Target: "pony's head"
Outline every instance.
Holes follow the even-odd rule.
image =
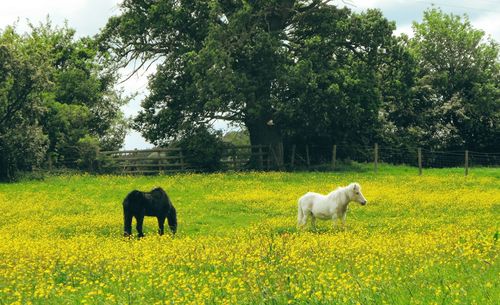
[[[348,187],[351,193],[351,200],[359,203],[362,205],[366,205],[367,201],[366,199],[361,192],[361,186],[357,183],[351,183]]]

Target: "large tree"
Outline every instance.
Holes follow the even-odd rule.
[[[285,130],[294,142],[301,141],[318,144],[327,141],[330,148],[332,143],[367,144],[376,140],[379,127],[378,111],[382,100],[382,68],[391,57],[394,50],[395,39],[391,36],[395,27],[393,23],[387,21],[378,10],[369,10],[360,14],[355,14],[346,9],[338,9],[332,6],[327,6],[297,17],[294,30],[289,34],[291,48],[290,57],[292,61],[285,66],[286,72],[279,75],[280,87],[275,102],[286,125]]]
[[[43,117],[43,126],[50,139],[49,151],[57,155],[61,158],[74,159],[75,148],[78,141],[88,135],[96,138],[103,149],[116,149],[120,148],[125,136],[125,122],[120,107],[128,101],[114,87],[116,80],[115,72],[108,69],[99,60],[95,40],[87,37],[76,39],[74,30],[66,26],[60,27],[55,27],[48,21],[37,26],[32,25],[29,33],[19,36],[33,62],[45,67],[43,74],[46,80],[45,87],[43,91],[46,110]]]
[[[408,93],[400,99],[386,104],[389,121],[394,126],[393,131],[401,141],[407,141],[435,149],[467,149],[483,151],[498,151],[500,148],[498,139],[500,135],[500,76],[499,45],[491,39],[487,39],[483,31],[473,28],[467,16],[459,16],[444,13],[438,9],[425,10],[422,23],[413,23],[414,37],[405,41],[411,57],[407,66],[401,65],[408,71],[407,76],[413,74],[413,81],[407,82],[405,86],[409,88]]]
[[[124,141],[126,123],[119,107],[128,101],[114,88],[116,81],[116,72],[107,69],[99,60],[97,46],[94,39],[86,38],[75,39],[75,31],[67,27],[55,27],[48,21],[39,25],[30,25],[30,30],[24,34],[17,33],[16,28],[11,26],[0,32],[0,146],[1,158],[0,179],[11,179],[17,170],[30,170],[32,166],[37,165],[49,154],[58,162],[79,159],[85,143],[95,143],[104,149],[118,149]],[[89,141],[90,136],[95,142]]]
[[[39,67],[31,63],[21,49],[14,47],[16,41],[7,38],[14,38],[4,34],[0,36],[0,180],[12,179],[18,170],[29,170],[34,165],[39,164],[45,155],[47,147],[47,137],[43,134],[40,122],[43,109],[40,91],[43,87],[43,78],[38,71]]]
[[[247,127],[252,144],[273,144],[281,141],[283,135],[296,136],[305,131],[304,136],[317,134],[318,129],[324,134],[336,133],[344,139],[368,133],[376,123],[380,99],[377,89],[376,67],[379,61],[381,47],[390,40],[393,27],[377,10],[358,15],[347,9],[340,9],[326,1],[273,0],[265,1],[225,0],[200,1],[186,0],[179,1],[125,0],[121,6],[121,15],[111,18],[101,36],[103,47],[113,53],[122,67],[134,62],[138,68],[156,61],[161,62],[149,82],[150,94],[143,102],[143,109],[136,119],[136,127],[148,140],[160,145],[168,142],[194,126],[209,124],[218,119],[243,124]],[[366,124],[366,129],[360,128],[360,124]]]

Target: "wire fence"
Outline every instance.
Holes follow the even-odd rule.
[[[333,170],[337,170],[343,168],[350,164],[357,163],[372,163],[375,171],[380,163],[395,165],[403,165],[415,167],[419,169],[420,174],[424,168],[453,168],[462,167],[467,175],[469,167],[500,167],[500,153],[490,153],[465,150],[461,151],[438,151],[415,147],[393,147],[383,146],[376,144],[372,146],[360,145],[333,145],[329,147],[303,144],[305,145],[291,145],[291,149],[285,150],[290,156],[284,156],[284,163],[282,167],[292,169],[313,169],[318,166],[327,165]]]
[[[428,168],[463,168],[466,175],[471,167],[500,167],[500,152],[490,153],[464,150],[460,151],[437,151],[415,147],[393,147],[375,144],[373,146],[344,144],[334,145],[320,145],[298,144],[284,145],[280,143],[279,145],[236,146],[226,149],[220,157],[218,171],[273,170],[324,170],[328,171],[345,170],[353,170],[353,165],[366,164],[373,164],[373,171],[379,171],[378,164],[404,165],[414,167],[422,174],[422,170]],[[94,160],[83,162],[82,158],[60,158],[56,160],[49,158],[45,169],[51,172],[69,170],[81,170],[98,173],[135,174],[148,174],[169,173],[190,171],[195,172],[203,172],[207,169],[185,159],[186,154],[179,148],[156,149],[124,151],[100,152]]]

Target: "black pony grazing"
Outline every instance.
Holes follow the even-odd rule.
[[[165,219],[167,218],[169,227],[173,234],[175,234],[177,229],[177,220],[176,211],[172,203],[164,190],[158,187],[149,192],[144,192],[135,190],[129,193],[123,201],[124,223],[124,236],[131,236],[132,226],[132,218],[136,217],[136,230],[137,228],[139,238],[144,236],[143,231],[143,222],[144,216],[156,216],[158,221],[159,231],[160,236],[164,234],[164,227]]]

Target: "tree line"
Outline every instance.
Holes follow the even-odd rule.
[[[134,121],[135,128],[141,131],[145,138],[157,145],[165,145],[176,139],[206,128],[219,119],[243,125],[248,130],[251,144],[301,143],[324,144],[330,147],[334,143],[362,144],[383,143],[399,146],[411,145],[441,150],[468,149],[480,151],[499,151],[499,77],[498,44],[485,36],[484,32],[473,28],[467,17],[448,14],[434,8],[425,11],[422,23],[414,23],[414,37],[394,35],[395,24],[387,20],[378,9],[359,13],[321,1],[272,0],[268,1],[124,1],[120,15],[110,19],[100,38],[117,62],[124,66],[133,61],[146,62],[161,60],[157,71],[150,80],[150,95],[142,102],[143,109]]]
[[[426,10],[420,23],[413,23],[413,36],[395,35],[396,23],[387,20],[378,9],[357,13],[328,1],[271,0],[267,1],[227,0],[194,1],[190,0],[124,0],[120,6],[120,15],[111,18],[99,34],[91,38],[74,39],[74,30],[43,25],[22,36],[11,27],[4,30],[0,39],[0,146],[3,177],[6,169],[26,168],[46,158],[47,154],[66,159],[65,146],[98,147],[105,149],[120,147],[127,125],[118,107],[128,100],[114,89],[118,69],[135,63],[138,68],[157,63],[157,70],[149,79],[149,94],[142,102],[142,109],[130,125],[158,147],[182,143],[190,148],[198,145],[216,147],[221,135],[213,130],[213,123],[221,120],[244,127],[252,145],[287,145],[305,143],[328,147],[335,143],[370,145],[376,142],[397,147],[421,147],[438,150],[468,149],[483,152],[499,152],[500,86],[499,44],[474,27],[468,17],[447,14],[436,8]]]
[[[74,30],[67,26],[59,27],[54,26],[48,21],[39,25],[30,24],[30,30],[23,34],[18,33],[15,26],[9,26],[0,32],[0,179],[5,180],[13,179],[19,171],[28,171],[48,159],[56,165],[61,164],[69,160],[82,166],[88,158],[96,155],[98,149],[117,149],[121,147],[125,136],[127,123],[119,107],[127,103],[127,98],[114,89],[117,77],[116,72],[106,68],[101,59],[105,54],[101,52],[95,39],[87,37],[76,39]]]

